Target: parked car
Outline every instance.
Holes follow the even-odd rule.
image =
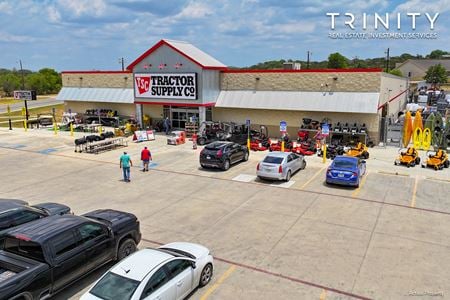
[[[120,260],[134,252],[141,238],[139,222],[133,214],[112,210],[97,210],[81,216],[70,215],[52,216],[28,223],[9,230],[4,235],[4,241],[0,255],[0,300],[11,300],[22,299],[31,300],[48,298],[99,267],[113,260]]]
[[[257,167],[256,174],[258,178],[276,180],[282,180],[289,181],[292,175],[299,170],[305,169],[306,163],[304,156],[294,153],[274,151],[269,153],[262,161],[258,163]]]
[[[168,299],[185,299],[194,289],[207,285],[210,281],[213,274],[213,258],[208,249],[203,246],[191,243],[178,242],[165,245],[155,249],[143,249],[128,257],[114,266],[101,277],[81,298],[81,300],[116,299],[126,300],[155,299],[159,299],[163,300]]]
[[[209,144],[204,147],[200,154],[200,164],[202,168],[211,167],[221,168],[224,170],[228,170],[232,164],[242,161],[247,161],[249,157],[249,152],[246,146],[241,145],[233,142],[218,141]]]
[[[0,199],[0,236],[8,229],[16,226],[36,220],[53,215],[57,215],[70,214],[72,210],[67,206],[62,204],[54,203],[43,203],[31,206],[30,207],[26,201],[18,200],[4,199]]]
[[[356,157],[344,156],[336,156],[332,163],[328,168],[326,174],[326,184],[335,184],[351,186],[359,187],[360,182],[362,177],[366,171],[366,162],[360,158]]]

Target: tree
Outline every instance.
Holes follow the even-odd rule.
[[[397,76],[403,77],[403,76],[402,72],[398,69],[394,69],[390,71],[389,70],[389,74],[391,74]]]
[[[7,73],[3,75],[0,75],[0,81],[1,87],[6,94],[8,96],[12,96],[14,90],[19,90],[21,85],[20,77],[13,73]]]
[[[347,68],[348,65],[347,60],[348,62],[347,58],[340,54],[341,53],[336,52],[329,55],[328,59],[328,63],[327,67],[333,69],[338,69]]]
[[[447,77],[446,70],[441,64],[437,64],[437,65],[432,66],[428,69],[424,78],[425,79],[427,83],[435,83],[433,84],[442,83],[447,83]]]
[[[438,50],[433,50],[428,56],[427,54],[427,58],[432,59],[442,59],[443,55],[449,54],[450,53],[442,50],[440,50],[436,49]]]

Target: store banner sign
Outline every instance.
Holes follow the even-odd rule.
[[[135,96],[138,98],[161,99],[174,99],[197,100],[197,73],[136,73],[134,76],[134,82]]]

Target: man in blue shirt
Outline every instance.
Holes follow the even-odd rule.
[[[133,165],[130,156],[126,153],[128,152],[124,152],[122,156],[121,154],[120,161],[120,167],[123,171],[123,175],[125,183],[126,182],[130,182],[130,167]]]

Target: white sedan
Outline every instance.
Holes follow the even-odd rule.
[[[134,253],[115,265],[100,278],[80,299],[85,300],[96,300],[100,299],[111,300],[130,300],[147,299],[170,300],[186,298],[195,288],[205,286],[211,280],[213,273],[213,258],[207,248],[197,244],[181,242],[176,242],[165,245],[155,249],[143,249]]]
[[[288,182],[293,174],[299,170],[303,170],[306,166],[306,162],[303,156],[295,153],[285,152],[270,152],[262,161],[258,163],[257,167],[256,174],[258,178],[274,180],[284,180]]]

